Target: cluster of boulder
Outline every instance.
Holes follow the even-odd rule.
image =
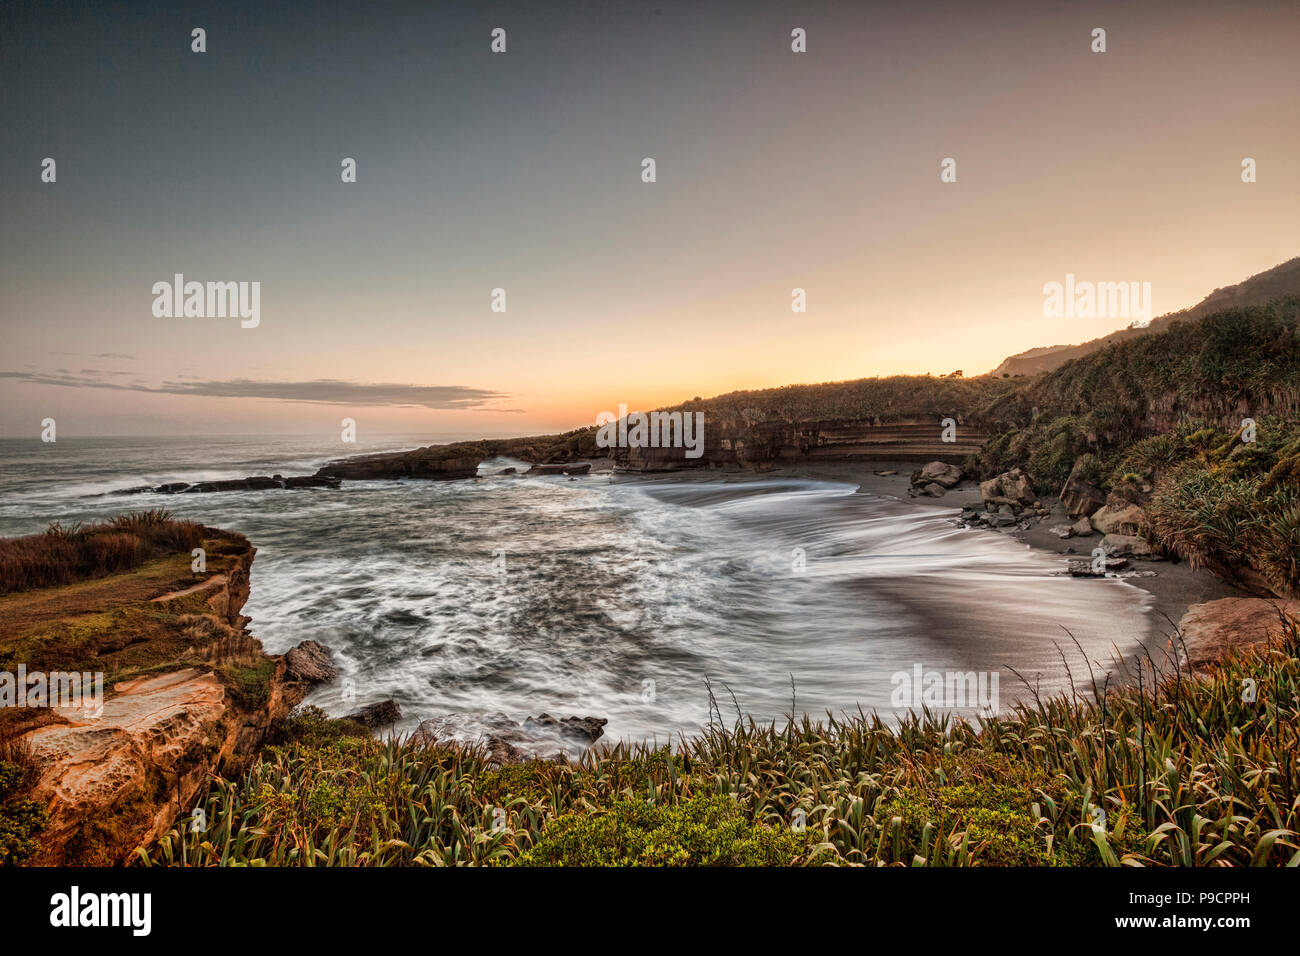
[[[1059,494],[1060,504],[1072,521],[1049,529],[1062,539],[1102,536],[1098,545],[1106,555],[1106,571],[1112,573],[1127,566],[1126,557],[1157,559],[1160,555],[1145,538],[1150,523],[1142,505],[1152,488],[1147,482],[1123,482],[1107,495],[1094,485],[1072,473]],[[1039,498],[1028,475],[1021,468],[1013,468],[980,483],[981,504],[964,506],[960,522],[968,527],[1014,528],[1022,531],[1054,514],[1051,504]],[[938,468],[953,469],[934,461],[914,477],[914,494],[930,494],[934,492],[916,488],[917,481],[939,475]],[[1096,567],[1089,563],[1087,569],[1078,568],[1079,576],[1095,576]]]
[[[911,479],[912,492],[917,495],[932,497],[943,497],[947,491],[958,485],[964,477],[963,471],[960,467],[935,460],[927,464],[920,470],[912,474]],[[881,472],[878,474],[892,474],[892,472]]]
[[[1070,517],[1075,519],[1072,524],[1053,528],[1060,538],[1087,537],[1100,533],[1103,537],[1099,545],[1107,555],[1158,558],[1158,554],[1145,537],[1150,522],[1141,504],[1152,489],[1146,482],[1119,484],[1109,495],[1105,495],[1093,485],[1072,474],[1065,484],[1060,499]]]
[[[489,765],[499,766],[537,759],[565,760],[590,746],[603,735],[607,719],[588,716],[559,718],[543,713],[519,723],[500,713],[486,715],[452,714],[422,721],[409,739],[412,744],[425,747],[440,744],[479,745],[485,748]],[[305,640],[285,654],[286,677],[309,687],[333,681],[340,675],[328,648],[313,640]],[[343,718],[374,730],[394,724],[403,717],[399,705],[390,699],[363,706]]]
[[[1014,468],[993,478],[980,483],[981,504],[964,506],[960,521],[967,527],[1014,528],[1026,530],[1031,520],[1040,520],[1050,514],[1050,508],[1046,507],[1038,497],[1028,476],[1020,468]]]

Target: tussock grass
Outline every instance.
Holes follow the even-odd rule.
[[[977,724],[923,712],[892,728],[872,714],[759,725],[741,718],[727,729],[718,724],[674,748],[620,747],[588,755],[579,765],[536,762],[489,771],[481,750],[430,748],[334,733],[318,713],[261,757],[242,780],[216,779],[203,802],[208,828],[176,827],[136,861],[152,865],[364,865],[695,864],[1300,866],[1300,630],[1288,621],[1271,644],[1228,655],[1203,674],[1166,664],[1161,678],[1152,658],[1138,664],[1138,686],[1116,691],[1089,669],[1087,683],[1058,698],[1039,699]],[[1186,660],[1175,639],[1172,660]]]
[[[107,522],[66,527],[55,521],[44,533],[14,538],[0,538],[0,594],[60,585],[103,576],[134,568],[160,555],[190,551],[203,541],[203,526],[194,522],[175,520],[167,510],[156,509],[119,516]]]

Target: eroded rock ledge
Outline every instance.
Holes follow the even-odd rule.
[[[308,692],[312,680],[288,673],[285,659],[264,653],[260,644],[248,634],[242,609],[250,593],[250,570],[256,550],[242,535],[204,528],[209,570],[199,576],[189,571],[189,554],[171,556],[122,574],[60,588],[22,592],[0,598],[0,612],[14,625],[5,634],[8,647],[22,649],[28,670],[91,670],[105,673],[102,712],[65,708],[19,708],[6,713],[4,731],[25,745],[39,776],[31,797],[45,804],[50,817],[33,864],[123,864],[137,846],[148,846],[190,809],[214,773],[237,773],[258,751],[273,720],[286,715]],[[72,633],[89,635],[81,647],[68,644]]]

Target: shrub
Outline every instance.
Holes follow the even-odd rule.
[[[534,847],[514,861],[518,866],[788,866],[802,861],[811,844],[811,834],[746,822],[732,798],[722,795],[695,798],[672,806],[653,805],[643,801],[620,801],[596,814],[569,813],[549,823]]]
[[[128,570],[161,555],[188,552],[203,543],[204,527],[194,522],[173,520],[168,512],[155,510],[121,516],[106,523],[65,527],[55,521],[44,533],[14,538],[0,538],[0,594],[64,584]]]
[[[38,837],[48,823],[48,813],[43,805],[25,796],[34,782],[35,768],[28,753],[19,745],[10,741],[0,746],[0,866],[20,865],[28,861],[39,847]]]

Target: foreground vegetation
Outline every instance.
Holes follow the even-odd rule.
[[[153,865],[1017,865],[1300,866],[1300,630],[1290,621],[1272,644],[1230,654],[1203,675],[1145,660],[1137,686],[1116,692],[1091,673],[1072,694],[1033,702],[977,725],[922,713],[892,729],[874,716],[760,726],[741,718],[725,730],[720,723],[676,748],[623,747],[590,755],[580,764],[534,762],[491,770],[479,750],[420,748],[405,742],[374,740],[310,710],[281,727],[282,738],[239,780],[217,779],[202,804],[205,827],[178,826],[136,860]],[[1168,659],[1186,659],[1175,636]]]
[[[174,520],[168,512],[158,509],[122,515],[103,523],[67,527],[55,522],[43,533],[14,538],[0,538],[0,594],[59,585],[100,577],[137,567],[161,555],[190,551],[203,541],[203,527],[195,522]]]

